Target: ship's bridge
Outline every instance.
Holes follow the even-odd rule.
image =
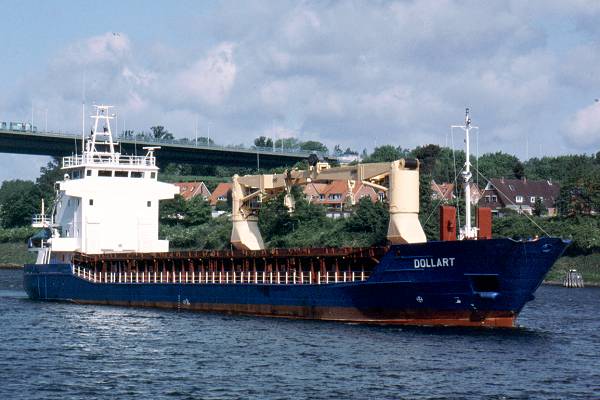
[[[89,153],[87,152],[82,155],[78,155],[63,157],[62,162],[62,166],[66,173],[69,179],[80,179],[86,177],[107,177],[140,178],[147,178],[156,179],[159,168],[156,165],[156,159],[152,152],[154,151],[149,151],[147,155],[141,156],[123,155],[119,153],[108,154],[104,153]]]
[[[48,239],[53,259],[65,263],[73,252],[80,252],[88,254],[98,254],[108,252],[164,252],[168,250],[168,241],[158,239],[158,223],[159,201],[173,198],[179,191],[178,187],[157,180],[158,170],[154,153],[159,147],[144,147],[145,155],[123,155],[118,152],[119,144],[113,141],[110,125],[109,106],[98,106],[90,138],[86,142],[82,154],[65,157],[61,160],[65,179],[56,183],[57,195],[53,212],[49,223],[42,218],[37,224],[46,224],[52,228],[52,238]],[[99,122],[105,123],[104,128],[98,129]]]

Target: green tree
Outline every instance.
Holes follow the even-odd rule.
[[[217,201],[216,205],[215,206],[215,211],[218,211],[231,212],[231,205],[227,203],[229,202],[223,201]]]
[[[364,197],[359,200],[353,212],[345,221],[345,228],[350,232],[362,232],[369,233],[372,244],[384,244],[386,240],[389,221],[389,214],[387,209],[383,203],[379,202],[372,202],[369,197]]]
[[[14,180],[3,182],[0,188],[0,222],[2,227],[7,228],[26,226],[30,224],[32,215],[40,212],[42,196],[38,188],[33,181]]]
[[[300,144],[300,142],[297,138],[291,137],[289,138],[285,138],[277,139],[274,144],[275,148],[294,149],[299,148]]]
[[[432,175],[437,163],[439,163],[441,151],[442,151],[440,146],[431,144],[424,146],[420,146],[414,149],[412,152],[413,157],[417,158],[421,163],[420,166],[420,170],[421,174],[427,174]]]
[[[430,178],[440,183],[445,182],[453,182],[455,179],[455,174],[458,174],[465,164],[465,153],[461,150],[453,150],[449,148],[430,144],[426,146],[418,147],[411,151],[407,157],[417,158],[420,162],[420,173],[430,175]],[[472,156],[472,165],[475,165],[475,160]]]
[[[199,145],[214,145],[215,143],[213,139],[205,136],[199,136],[198,138],[190,139],[188,140],[191,142],[197,143]]]
[[[195,196],[186,202],[185,207],[185,215],[183,221],[184,224],[188,226],[195,226],[203,224],[207,222],[211,219],[211,208],[207,201],[206,201],[200,196]]]
[[[523,179],[523,178],[525,175],[525,168],[523,164],[519,161],[518,161],[514,164],[513,169],[513,174],[516,179]]]
[[[438,205],[432,201],[431,179],[432,179],[431,175],[421,173],[419,177],[419,219],[428,240],[437,240],[439,237],[438,221],[439,217]]]
[[[50,209],[51,208],[55,198],[55,186],[56,182],[62,180],[64,176],[64,171],[60,169],[61,161],[59,157],[55,157],[45,166],[40,168],[40,176],[37,178],[36,183],[45,201],[46,206]]]
[[[520,162],[516,156],[501,152],[497,152],[495,153],[486,153],[481,156],[478,161],[479,169],[483,175],[489,178],[505,178],[510,179],[515,177],[514,173],[515,165]]]
[[[568,155],[552,157],[535,158],[528,160],[525,164],[525,172],[528,179],[541,180],[551,180],[560,182],[561,184],[574,183],[583,178],[589,175],[600,174],[600,166],[595,160],[595,156],[589,156],[585,155]]]
[[[314,151],[326,153],[328,152],[328,148],[322,143],[318,141],[305,141],[307,142],[302,142],[299,146],[301,150],[308,151]]]
[[[177,194],[173,199],[165,200],[161,201],[159,207],[159,221],[163,224],[170,225],[174,225],[182,221],[185,216],[186,210],[186,202],[182,195]]]
[[[279,195],[272,198],[263,203],[259,213],[259,227],[265,241],[270,241],[283,236],[292,231],[297,227],[297,219],[290,213],[288,211],[284,204],[284,197],[285,193],[280,193]]]
[[[391,145],[384,145],[375,148],[373,152],[362,161],[367,162],[373,163],[378,162],[389,162],[394,161],[399,159],[403,156],[401,151],[397,148]]]
[[[600,175],[596,174],[592,174],[573,182],[562,185],[557,203],[557,207],[561,215],[565,216],[584,215],[590,215],[592,211],[596,212],[600,210]]]
[[[327,225],[328,219],[326,216],[326,210],[323,205],[310,203],[305,199],[302,191],[298,187],[294,187],[292,193],[295,199],[295,209],[293,214],[298,223],[299,226],[310,226],[311,229],[318,230]]]
[[[165,175],[182,176],[191,175],[192,171],[192,166],[189,164],[187,164],[169,163],[164,167],[163,172]]]
[[[546,213],[547,209],[544,204],[542,200],[538,197],[536,197],[536,198],[533,209],[533,214],[538,217]]]
[[[171,140],[174,138],[173,134],[167,131],[164,127],[165,126],[154,126],[150,127],[151,133],[152,131],[152,135],[155,139],[166,140]]]
[[[268,138],[264,136],[260,136],[254,140],[254,146],[261,148],[272,148],[273,146],[273,142],[271,138]]]

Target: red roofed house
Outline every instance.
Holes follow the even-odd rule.
[[[431,184],[432,196],[431,194],[432,200],[447,203],[457,198],[454,192],[456,186],[452,183],[443,183],[439,184],[432,180]],[[471,204],[474,205],[478,203],[483,195],[483,190],[479,189],[475,182],[470,182],[470,190]],[[461,194],[461,198],[464,199],[462,192]]]
[[[190,199],[199,195],[203,197],[204,200],[209,200],[211,193],[203,182],[179,182],[173,184],[180,188],[179,194],[186,200],[190,200]]]
[[[210,205],[214,207],[220,202],[227,202],[228,195],[232,188],[232,184],[229,182],[220,182],[210,196],[209,201]]]
[[[303,192],[305,195],[306,200],[310,203],[311,202],[318,202],[321,198],[325,192],[328,185],[327,183],[316,183],[310,182],[304,186]]]
[[[323,204],[327,209],[327,216],[334,217],[345,216],[349,214],[350,210],[346,208],[348,192],[348,184],[346,180],[335,180],[328,184],[320,183],[311,183],[305,186],[304,193],[308,201],[317,204]],[[352,191],[355,201],[358,202],[362,197],[369,197],[374,202],[381,200],[385,196],[384,192],[379,193],[372,187],[365,185],[361,182],[357,182]]]
[[[431,181],[432,199],[435,200],[440,200],[446,203],[454,199],[455,197],[454,192],[453,194],[454,188],[454,183],[442,183],[438,184],[433,180]]]
[[[560,192],[560,188],[559,184],[548,181],[536,181],[524,179],[522,180],[516,179],[492,178],[485,188],[484,193],[479,203],[481,206],[490,207],[494,213],[498,214],[501,210],[505,208],[514,210],[520,213],[532,214],[537,199],[540,200],[548,211],[549,216],[557,215],[556,202]]]

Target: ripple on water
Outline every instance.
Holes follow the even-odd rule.
[[[232,316],[158,310],[34,302],[27,299],[23,292],[12,287],[20,273],[0,271],[0,369],[1,373],[0,398],[23,399],[65,398],[74,399],[105,398],[204,399],[289,398],[413,398],[417,399],[456,398],[591,398],[599,391],[600,377],[597,366],[600,325],[595,315],[600,294],[599,289],[569,290],[544,286],[537,292],[537,300],[526,307],[519,322],[524,326],[513,330],[416,328],[410,327],[375,326]]]

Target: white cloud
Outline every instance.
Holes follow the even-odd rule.
[[[600,14],[600,3],[594,0],[481,3],[445,0],[379,2],[294,2],[222,4],[195,25],[176,28],[177,37],[189,38],[185,45],[161,36],[159,41],[134,39],[134,32],[108,33],[67,43],[37,76],[21,78],[12,96],[0,99],[2,109],[7,115],[28,116],[32,101],[50,109],[49,126],[78,131],[83,75],[86,81],[86,99],[114,103],[130,129],[147,130],[151,125],[162,124],[177,135],[189,137],[195,118],[203,128],[210,124],[218,143],[251,143],[255,137],[270,131],[273,135],[292,134],[304,140],[315,139],[357,149],[372,148],[375,143],[392,143],[406,147],[433,142],[444,144],[450,125],[460,121],[465,106],[472,106],[474,122],[481,127],[481,151],[507,151],[524,157],[523,138],[528,136],[531,143],[553,143],[547,150],[561,154],[600,145],[593,107],[577,111],[600,94],[598,77],[600,30],[595,22]],[[562,128],[573,123],[571,131]]]
[[[61,65],[73,64],[78,65],[91,65],[101,63],[118,63],[131,55],[131,42],[127,35],[123,33],[113,32],[108,32],[101,35],[91,37],[68,46],[59,57],[54,62]]]
[[[566,136],[569,140],[576,148],[593,152],[598,148],[591,148],[591,146],[600,146],[600,104],[593,104],[580,110],[574,115],[571,121],[567,122],[563,128]]]
[[[311,37],[317,33],[321,27],[321,22],[319,16],[314,11],[303,6],[298,6],[289,14],[282,24],[284,28],[283,31],[285,39],[288,41],[291,47],[301,47],[307,44]]]
[[[237,69],[233,56],[235,45],[232,43],[221,43],[209,52],[207,56],[198,60],[192,65],[184,70],[177,73],[175,77],[173,86],[171,88],[175,92],[171,94],[184,101],[200,102],[213,106],[221,104],[228,96],[236,80]]]

